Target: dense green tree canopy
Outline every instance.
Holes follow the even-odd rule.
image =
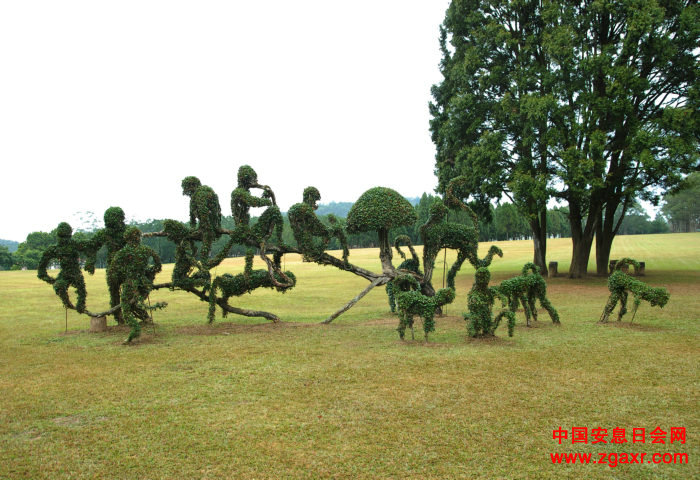
[[[674,186],[697,163],[699,126],[698,41],[700,30],[700,10],[696,2],[647,0],[610,2],[598,1],[503,1],[453,0],[441,30],[443,82],[433,87],[431,132],[437,149],[436,170],[441,190],[454,175],[469,174],[473,197],[480,202],[508,195],[528,219],[535,242],[535,263],[542,268],[546,251],[547,202],[552,196],[567,203],[573,243],[572,277],[585,273],[594,235],[597,243],[598,269],[606,269],[612,239],[618,231],[627,209],[637,197],[657,202],[660,190]],[[622,206],[622,216],[614,215]]]

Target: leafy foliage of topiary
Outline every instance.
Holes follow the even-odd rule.
[[[539,300],[541,305],[548,313],[554,324],[561,324],[558,313],[549,300],[546,295],[546,283],[543,277],[539,273],[539,268],[533,263],[526,263],[523,267],[520,276],[515,277],[503,281],[497,288],[500,293],[508,299],[508,305],[511,312],[515,313],[520,303],[522,304],[525,313],[527,326],[530,326],[530,319],[531,315],[537,322],[537,316],[536,301]]]
[[[109,273],[110,281],[120,285],[120,298],[122,310],[126,323],[131,326],[131,331],[128,337],[127,342],[140,335],[140,321],[149,320],[148,312],[151,308],[146,305],[146,300],[153,287],[153,282],[157,273],[161,271],[160,259],[154,250],[140,243],[142,233],[135,227],[128,227],[125,233],[126,246],[116,253],[113,259]],[[158,304],[155,308],[162,308],[165,304]],[[154,263],[149,266],[149,258]]]
[[[395,238],[394,245],[399,254],[404,260],[397,268],[398,272],[405,271],[412,272],[421,275],[419,258],[414,248],[410,239],[407,235],[400,235]],[[396,313],[396,305],[393,281],[386,284],[386,291],[390,307],[392,313]],[[406,243],[411,253],[412,258],[406,260],[406,256],[400,248],[400,243]]]
[[[48,248],[44,253],[39,263],[37,274],[40,279],[52,285],[56,294],[62,301],[65,308],[74,308],[80,313],[85,312],[87,292],[83,276],[80,267],[80,254],[88,249],[88,245],[77,241],[72,238],[72,228],[67,222],[61,222],[56,229],[58,244]],[[52,260],[57,260],[61,271],[54,280],[47,272],[47,269]],[[68,290],[71,286],[75,288],[77,293],[77,303],[74,307],[69,298]]]
[[[435,296],[431,297],[422,294],[420,284],[412,275],[402,274],[392,280],[393,289],[399,316],[399,326],[397,330],[401,339],[405,338],[405,331],[407,327],[411,329],[412,339],[414,339],[414,316],[417,315],[422,318],[425,340],[427,343],[429,333],[435,330],[434,314],[439,308],[455,300],[455,290],[451,288],[439,289]]]
[[[212,243],[220,236],[221,220],[221,210],[217,194],[209,187],[201,184],[200,180],[197,177],[189,176],[182,180],[183,195],[190,196],[189,216],[190,227],[196,230],[200,237],[202,242],[200,257],[206,260],[209,256]]]
[[[633,293],[634,299],[633,316],[631,321],[633,321],[637,310],[642,300],[649,302],[651,306],[658,306],[662,308],[667,304],[670,298],[669,292],[664,287],[651,287],[625,273],[620,270],[624,265],[634,265],[635,269],[639,269],[639,262],[630,258],[624,258],[616,263],[615,270],[610,276],[608,280],[608,287],[610,294],[599,322],[607,323],[610,315],[619,301],[620,307],[617,320],[621,321],[622,317],[627,313],[627,302],[629,293]]]
[[[476,272],[474,283],[468,295],[468,307],[469,313],[464,314],[464,317],[467,322],[467,327],[470,337],[479,337],[494,336],[496,330],[503,317],[507,318],[508,322],[508,335],[512,336],[514,331],[515,323],[515,316],[514,312],[505,309],[498,313],[494,319],[493,308],[496,298],[500,299],[503,307],[507,304],[507,298],[495,287],[489,287],[490,277],[490,271],[485,267],[479,267]]]
[[[107,252],[107,273],[106,277],[110,298],[110,308],[115,309],[120,303],[120,286],[110,281],[109,273],[112,261],[117,252],[126,245],[124,234],[126,230],[125,217],[124,211],[119,207],[110,207],[105,211],[104,216],[105,228],[97,231],[88,241],[87,258],[85,268],[89,273],[93,273],[97,256],[97,252],[104,246]],[[117,309],[114,314],[115,320],[120,324],[124,323],[121,310]]]
[[[296,241],[302,253],[305,261],[315,261],[324,253],[332,237],[338,238],[343,250],[343,260],[347,264],[349,253],[346,237],[342,227],[333,215],[328,216],[331,226],[327,227],[316,216],[315,211],[318,207],[318,202],[321,198],[320,192],[315,187],[311,186],[305,189],[303,193],[303,202],[295,204],[288,211],[289,221]],[[320,236],[320,242],[313,239]]]

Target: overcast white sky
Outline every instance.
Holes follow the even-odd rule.
[[[411,197],[434,189],[434,147],[430,139],[428,106],[431,85],[440,81],[438,29],[450,0],[357,0],[349,3],[330,0],[265,1],[132,1],[106,2],[94,1],[25,1],[0,3],[0,152],[2,185],[0,189],[0,238],[22,241],[30,231],[50,230],[79,211],[93,211],[100,217],[108,206],[120,205],[130,218],[187,218],[188,199],[181,194],[180,180],[192,174],[218,192],[224,214],[230,214],[229,200],[239,165],[249,164],[257,170],[260,182],[272,186],[282,210],[299,201],[304,187],[314,185],[321,191],[322,202],[355,200],[366,189],[383,184]]]

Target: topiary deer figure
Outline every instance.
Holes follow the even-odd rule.
[[[630,322],[631,323],[642,300],[649,302],[651,306],[658,306],[662,308],[666,305],[670,298],[669,292],[664,287],[651,287],[640,281],[621,271],[622,265],[634,265],[635,271],[639,268],[639,264],[636,260],[629,258],[624,258],[616,263],[615,268],[608,280],[608,289],[611,292],[600,319],[600,323],[607,323],[610,315],[616,306],[618,302],[621,304],[617,320],[621,321],[623,316],[627,313],[627,302],[629,293],[633,293],[634,299],[633,316]]]

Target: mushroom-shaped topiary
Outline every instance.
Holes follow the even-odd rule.
[[[347,219],[347,233],[357,233],[371,231],[377,231],[379,236],[380,256],[384,272],[394,271],[391,263],[392,251],[389,242],[389,230],[396,227],[413,225],[417,221],[417,216],[413,207],[406,199],[393,189],[382,187],[374,187],[363,193],[350,210]]]

